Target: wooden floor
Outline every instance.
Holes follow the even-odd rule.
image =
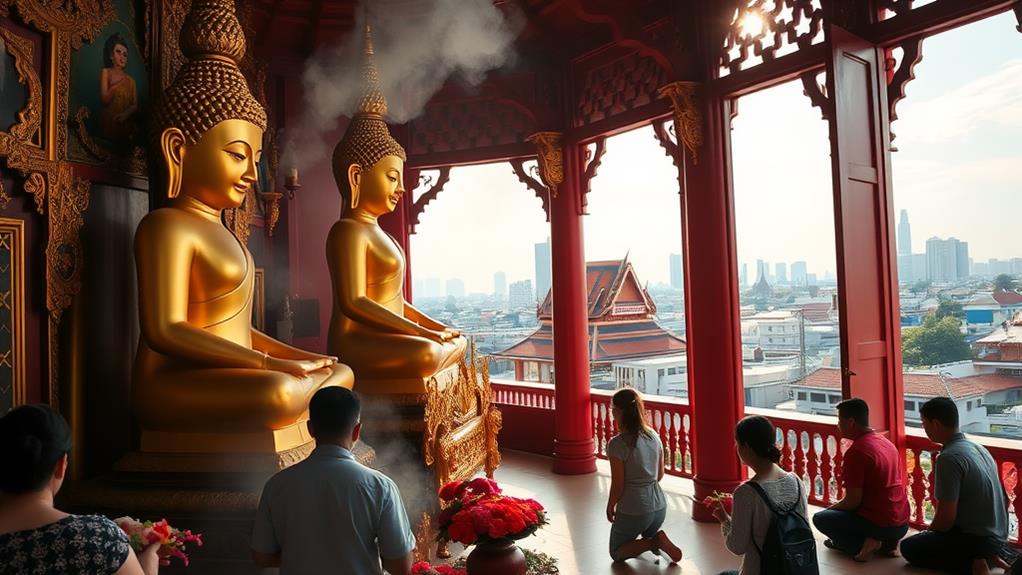
[[[622,564],[612,565],[608,550],[609,524],[604,516],[609,483],[609,467],[606,461],[598,460],[598,473],[580,476],[562,476],[551,473],[549,458],[505,450],[502,464],[495,477],[507,494],[535,498],[547,507],[550,524],[535,535],[520,542],[520,546],[558,557],[561,574],[569,575],[683,573],[687,575],[715,575],[723,570],[737,568],[740,560],[725,549],[718,525],[697,523],[691,519],[693,484],[690,480],[667,476],[662,483],[668,499],[668,512],[664,530],[683,548],[684,560],[678,565],[671,566],[666,560],[655,566],[649,554]],[[864,574],[879,575],[899,573],[926,574],[932,571],[908,568],[903,559],[876,559],[866,564],[856,563],[849,558],[823,547],[822,538],[818,537],[822,575]]]

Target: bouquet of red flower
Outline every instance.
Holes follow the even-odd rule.
[[[544,507],[533,499],[524,499],[502,495],[499,486],[487,478],[477,478],[470,480],[448,483],[440,489],[439,496],[447,504],[438,517],[439,530],[438,541],[455,541],[468,545],[504,539],[518,540],[530,535],[547,523]]]
[[[153,543],[159,543],[160,547],[157,551],[161,566],[170,565],[170,557],[180,558],[186,567],[189,563],[189,559],[185,552],[187,543],[194,543],[198,546],[202,546],[201,534],[194,534],[189,530],[182,530],[170,526],[165,518],[157,522],[149,521],[142,521],[126,516],[115,520],[116,524],[128,535],[131,547],[138,553]]]
[[[715,491],[710,495],[705,497],[702,502],[706,507],[712,511],[716,504],[720,503],[721,505],[728,514],[732,514],[733,500],[733,495],[730,493]]]
[[[412,565],[411,571],[411,575],[466,575],[466,571],[461,569],[457,569],[448,565],[438,565],[434,566],[426,561],[421,561]]]

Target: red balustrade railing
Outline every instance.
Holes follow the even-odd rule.
[[[935,462],[939,454],[940,446],[930,441],[922,430],[909,427],[906,431],[906,457],[910,479],[909,496],[912,509],[911,522],[914,527],[923,528],[932,519],[934,511],[934,484]],[[1018,441],[987,437],[969,436],[986,447],[996,462],[1000,473],[1000,477],[1009,501],[1009,540],[1016,545],[1022,544],[1019,534],[1019,523],[1022,518],[1022,486],[1018,476],[1022,468],[1022,451],[1018,447]]]
[[[778,444],[782,452],[781,466],[803,478],[807,486],[809,503],[820,506],[829,506],[844,496],[841,475],[844,448],[833,417],[754,408],[746,408],[747,413],[769,417],[777,428]],[[695,463],[690,448],[690,406],[686,401],[676,398],[649,396],[644,399],[650,423],[665,447],[665,469],[668,474],[684,477],[693,477]],[[934,514],[934,465],[940,446],[930,441],[920,428],[907,428],[905,441],[906,475],[911,510],[910,521],[914,528],[925,528]],[[1009,501],[1010,539],[1015,545],[1022,545],[1019,534],[1019,523],[1022,518],[1022,482],[1018,479],[1022,470],[1022,452],[1017,441],[986,437],[972,436],[988,449],[997,463]],[[496,404],[552,411],[556,408],[553,385],[501,381],[492,383]],[[611,412],[612,391],[592,390],[591,397],[594,438],[597,456],[606,460],[606,444],[618,431]]]
[[[782,453],[781,467],[796,474],[804,480],[809,501],[813,505],[828,506],[839,500],[843,495],[841,476],[842,448],[835,418],[831,417],[754,408],[746,408],[746,414],[761,415],[770,418],[777,429],[777,443]]]
[[[689,404],[683,399],[659,396],[644,396],[643,400],[647,413],[647,420],[653,430],[659,437],[664,448],[665,466],[665,473],[682,477],[693,477],[693,464],[689,438],[690,420]],[[610,439],[619,432],[612,416],[611,401],[614,392],[594,389],[591,393],[593,416],[594,439],[597,457],[607,459],[606,446]]]
[[[683,477],[693,477],[693,461],[689,438],[690,420],[689,404],[683,400],[675,398],[648,396],[644,400],[650,425],[660,438],[664,448],[666,473]],[[494,392],[494,401],[499,405],[533,408],[541,410],[555,410],[554,390],[552,385],[499,380],[490,382]],[[617,427],[612,415],[611,402],[613,392],[593,389],[591,395],[594,440],[597,457],[607,459],[606,446],[610,439],[617,434]]]

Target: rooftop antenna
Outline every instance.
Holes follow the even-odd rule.
[[[938,371],[937,375],[939,379],[944,387],[948,398],[953,400],[955,399],[952,392],[950,384],[948,382],[949,379],[954,379],[951,373],[947,371]]]

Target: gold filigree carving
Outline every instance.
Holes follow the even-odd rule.
[[[426,465],[435,465],[438,487],[450,481],[468,479],[479,469],[483,469],[490,478],[501,462],[496,435],[500,427],[500,413],[492,402],[493,396],[488,370],[488,361],[478,359],[473,341],[466,359],[462,359],[453,379],[444,385],[434,377],[427,383],[426,426],[424,437],[424,456]]]
[[[671,99],[674,114],[675,132],[692,155],[693,164],[698,164],[698,155],[703,143],[703,119],[698,99],[698,94],[701,84],[697,82],[685,81],[676,81],[661,87],[658,93],[660,98],[666,97]]]
[[[564,181],[563,151],[563,134],[559,132],[543,131],[531,135],[525,140],[537,146],[539,171],[541,179],[550,192],[551,196],[556,198],[559,185]]]
[[[97,159],[107,161],[111,158],[111,154],[93,140],[87,130],[86,123],[90,115],[89,110],[87,106],[81,106],[75,114],[74,118],[75,126],[75,133],[79,142],[86,151]]]
[[[29,103],[19,118],[18,131],[0,134],[0,157],[6,158],[7,167],[18,172],[26,178],[24,189],[34,197],[38,213],[47,215],[46,282],[48,324],[49,402],[59,406],[59,322],[62,313],[80,289],[82,258],[79,234],[82,223],[81,213],[88,205],[89,182],[74,176],[71,166],[67,163],[68,99],[70,91],[70,53],[85,41],[91,41],[115,15],[113,0],[0,0],[0,15],[8,16],[13,9],[25,23],[51,36],[49,58],[43,69],[52,71],[48,109],[43,109],[42,83],[31,65],[17,67],[21,81],[29,87]],[[19,49],[16,39],[11,45]],[[36,142],[35,134],[43,136]]]
[[[8,155],[3,153],[4,145],[3,136],[15,142],[32,142],[39,132],[42,116],[42,88],[40,80],[33,67],[34,53],[32,42],[16,34],[5,28],[0,28],[0,37],[6,45],[6,51],[12,55],[18,76],[18,82],[26,86],[28,93],[28,97],[24,108],[17,113],[18,122],[12,126],[7,134],[0,134],[0,155]]]

